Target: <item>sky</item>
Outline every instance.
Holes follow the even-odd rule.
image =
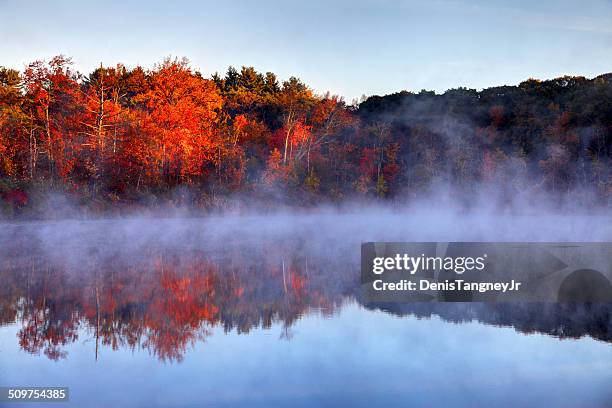
[[[188,1],[83,1],[65,0],[43,1],[0,0],[0,65],[21,69],[29,62],[62,54],[72,57],[76,68],[85,74],[101,64],[114,65],[119,62],[129,66],[141,65],[150,68],[168,56],[189,58],[193,67],[208,76],[215,72],[225,72],[228,66],[253,66],[261,72],[272,71],[283,80],[296,75],[320,94],[326,91],[343,96],[349,102],[364,95],[386,94],[403,90],[417,91],[424,89],[440,92],[460,86],[479,89],[492,86],[517,84],[528,78],[548,79],[564,75],[581,75],[589,77],[612,71],[612,0],[498,0],[395,0],[340,0],[278,1],[274,0]]]

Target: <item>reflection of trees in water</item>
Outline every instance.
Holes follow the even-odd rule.
[[[141,254],[127,256],[121,253],[107,253],[102,256],[100,251],[88,251],[87,256],[63,260],[59,257],[49,257],[35,250],[19,251],[14,247],[13,255],[2,259],[0,274],[2,280],[0,320],[4,325],[19,320],[22,324],[19,336],[21,348],[30,353],[42,352],[53,360],[65,357],[62,347],[79,339],[79,335],[88,334],[88,341],[95,341],[97,355],[100,344],[113,348],[147,349],[162,360],[180,361],[188,348],[210,336],[210,328],[220,325],[227,331],[235,330],[239,333],[247,333],[255,327],[270,328],[274,322],[282,322],[287,337],[292,326],[311,306],[332,312],[341,303],[341,296],[329,291],[319,282],[318,287],[310,287],[310,276],[322,272],[311,267],[305,268],[306,260],[300,256],[280,256],[270,248],[248,254],[237,252],[222,255],[223,262],[198,251],[180,251],[149,248]]]
[[[465,323],[473,321],[492,325],[513,327],[523,333],[545,333],[562,339],[567,338],[579,338],[587,335],[602,341],[612,342],[612,305],[602,303],[596,304],[574,303],[381,303],[367,305],[367,309],[378,309],[399,316],[414,316],[420,318],[429,318],[433,316],[438,316],[445,321],[455,323]]]
[[[326,257],[314,256],[303,242],[271,241],[249,249],[226,245],[220,251],[144,246],[137,252],[89,247],[70,253],[51,254],[25,238],[7,243],[5,254],[0,260],[0,325],[20,321],[19,342],[23,350],[32,353],[43,353],[51,359],[66,358],[65,346],[78,340],[96,342],[96,359],[99,347],[145,349],[165,361],[180,361],[188,349],[209,336],[213,327],[221,326],[227,332],[247,333],[254,328],[270,328],[273,323],[281,323],[281,338],[292,339],[291,326],[302,316],[314,309],[331,314],[340,308],[345,299],[354,298],[358,291],[358,273],[355,267],[347,267],[339,255],[333,263]],[[541,332],[560,337],[578,337],[586,335],[605,341],[612,341],[611,307],[601,305],[446,304],[408,304],[367,305],[366,308],[379,308],[390,313],[422,317],[439,316],[446,321],[457,322],[476,320],[487,324],[512,326],[523,332]]]

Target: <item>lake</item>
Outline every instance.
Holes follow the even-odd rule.
[[[610,241],[610,217],[479,215],[426,212],[396,212],[371,208],[367,211],[233,216],[213,216],[202,219],[141,219],[39,222],[0,225],[0,386],[69,386],[71,407],[171,407],[276,406],[307,407],[504,406],[606,407],[612,404],[612,305],[558,304],[416,303],[369,304],[362,301],[359,290],[359,244],[364,241]]]

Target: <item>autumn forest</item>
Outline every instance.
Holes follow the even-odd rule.
[[[318,94],[295,76],[283,81],[270,72],[263,74],[251,67],[231,68],[207,79],[184,59],[167,59],[150,70],[142,67],[102,66],[87,75],[76,71],[70,58],[58,56],[48,61],[35,61],[20,71],[0,66],[0,212],[3,216],[36,215],[37,206],[49,192],[60,192],[73,202],[97,212],[162,205],[181,205],[203,209],[225,207],[234,200],[302,206],[360,198],[371,200],[408,200],[422,197],[438,185],[459,193],[491,185],[503,201],[518,194],[544,193],[562,198],[575,191],[589,191],[588,205],[609,205],[612,194],[612,73],[593,78],[563,77],[550,80],[529,79],[516,86],[499,86],[478,91],[464,88],[451,89],[440,95],[429,91],[403,91],[385,96],[373,96],[348,104],[338,95]]]

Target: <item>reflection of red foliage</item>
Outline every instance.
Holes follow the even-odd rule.
[[[189,276],[180,276],[165,269],[161,277],[161,293],[157,295],[150,305],[145,322],[148,332],[148,338],[144,345],[152,348],[159,357],[164,360],[181,360],[187,345],[206,336],[206,330],[201,330],[203,323],[214,324],[218,313],[218,307],[211,302],[214,294],[214,279],[210,274]]]
[[[20,331],[18,335],[20,347],[28,353],[36,354],[43,350],[45,355],[52,360],[56,360],[66,357],[66,353],[60,350],[60,346],[74,342],[78,339],[78,335],[77,331],[78,323],[72,319],[52,321],[45,315],[44,311],[38,310],[34,310],[30,316],[26,318],[24,327]]]
[[[301,294],[304,292],[305,288],[306,280],[304,277],[300,276],[295,273],[292,273],[291,278],[291,286],[293,290],[296,294]]]
[[[126,263],[123,259],[103,260],[93,257],[76,280],[74,271],[63,265],[34,261],[35,271],[30,270],[32,263],[27,265],[30,278],[27,291],[22,287],[10,298],[27,300],[22,305],[4,309],[1,318],[5,319],[4,310],[18,311],[24,322],[19,334],[19,342],[22,349],[35,354],[43,352],[50,360],[67,357],[62,347],[77,340],[80,330],[85,329],[88,337],[98,345],[112,346],[113,351],[122,347],[146,349],[163,361],[181,361],[189,347],[209,336],[211,327],[221,323],[226,331],[234,329],[243,334],[256,326],[270,327],[276,319],[289,326],[309,307],[321,303],[316,298],[314,305],[309,293],[307,276],[303,271],[304,263],[286,259],[284,274],[274,257],[267,259],[268,265],[261,269],[246,269],[240,264],[241,254],[234,254],[231,270],[221,270],[218,264],[202,256],[155,256],[148,252],[144,258],[131,259]],[[20,273],[18,269],[10,268],[1,273]]]
[[[237,287],[239,288],[235,288],[233,292],[234,296],[238,298],[239,297],[241,297],[244,293],[244,287]]]

